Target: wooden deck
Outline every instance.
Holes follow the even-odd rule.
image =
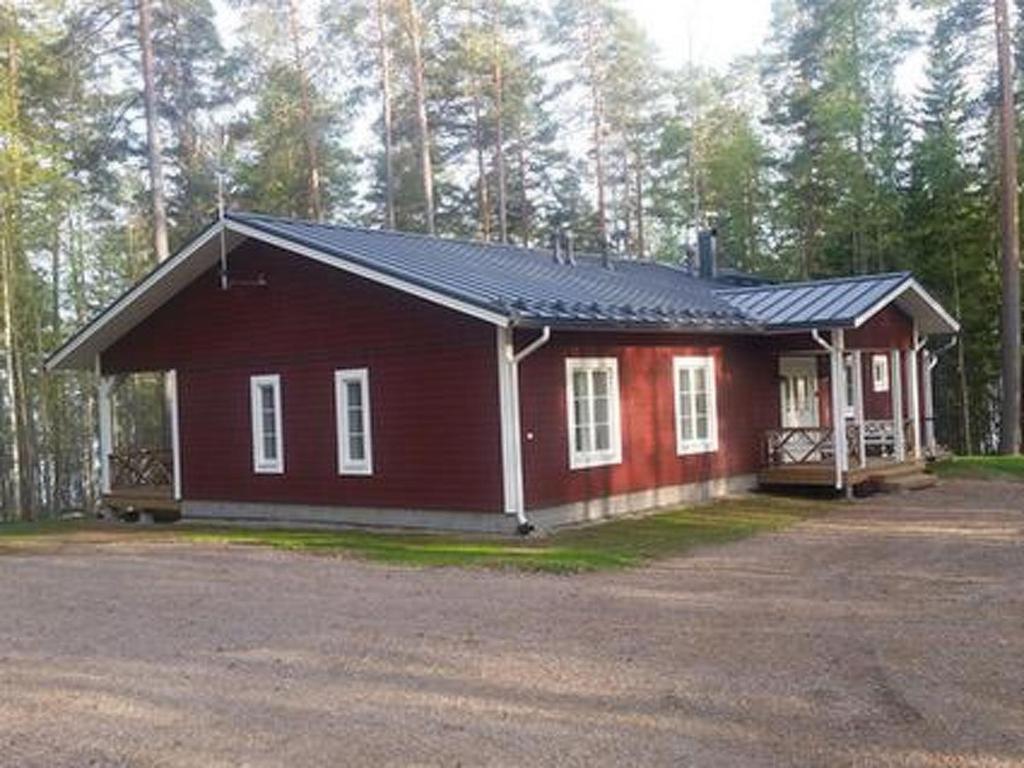
[[[835,466],[830,460],[818,462],[790,463],[763,468],[758,475],[758,480],[761,485],[835,486]],[[900,462],[891,459],[877,458],[868,458],[867,467],[851,466],[845,477],[846,485],[855,486],[870,482],[878,482],[890,477],[911,474],[924,471],[925,461],[911,460]]]
[[[131,512],[143,512],[180,513],[180,503],[174,499],[172,487],[168,485],[153,486],[115,487],[109,493],[103,494],[102,500],[104,505],[120,514]]]

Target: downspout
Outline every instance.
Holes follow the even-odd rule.
[[[506,478],[506,513],[515,512],[517,523],[517,532],[524,536],[536,529],[525,513],[525,489],[522,450],[521,415],[519,385],[519,364],[549,342],[551,335],[551,326],[544,326],[539,336],[518,352],[514,348],[514,325],[498,330],[502,345],[502,364],[507,367],[507,378],[501,377],[502,387],[508,387],[504,393],[502,418],[504,427],[507,454],[505,464],[506,472],[511,472],[511,478]]]
[[[934,459],[936,451],[936,444],[934,427],[935,413],[934,415],[933,371],[938,364],[940,357],[955,346],[958,342],[958,334],[953,334],[951,338],[945,345],[934,351],[930,351],[922,343],[923,358],[924,356],[923,374],[925,378],[925,440],[928,450]]]

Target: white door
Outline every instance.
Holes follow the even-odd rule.
[[[819,427],[818,386],[817,361],[813,356],[779,358],[781,428],[805,427],[810,428]],[[802,433],[797,433],[784,436],[784,447],[781,459],[784,463],[803,461],[819,461],[822,457],[816,447],[818,437]]]

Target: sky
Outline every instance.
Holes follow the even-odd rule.
[[[736,56],[753,53],[758,49],[768,32],[771,14],[771,0],[624,0],[623,6],[630,9],[658,47],[665,65],[677,67],[689,61],[692,41],[692,56],[694,64],[723,69]]]

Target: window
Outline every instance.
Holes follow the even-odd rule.
[[[677,455],[714,452],[718,447],[716,394],[714,358],[708,356],[695,357],[677,357],[673,359],[673,372],[675,396]]]
[[[621,463],[621,441],[619,417],[619,396],[617,368],[617,360],[613,358],[568,358],[566,362],[570,465],[571,469]]]
[[[872,385],[873,391],[877,393],[884,392],[888,392],[890,388],[889,379],[889,360],[887,356],[883,354],[876,354],[871,357],[872,365]]]
[[[368,368],[340,370],[335,372],[335,401],[337,424],[338,456],[338,473],[344,475],[372,475],[372,451],[370,405],[368,378]]]
[[[250,386],[254,472],[264,474],[283,474],[284,468],[281,404],[281,384],[279,375],[262,375],[250,377]]]
[[[853,356],[848,356],[844,359],[845,399],[845,408],[844,412],[846,418],[856,418],[856,383],[854,377],[858,374],[856,364]]]

